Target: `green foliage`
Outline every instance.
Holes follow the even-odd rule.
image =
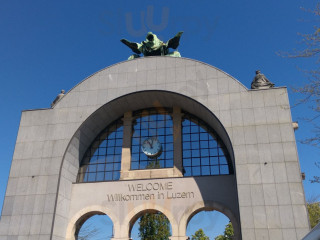
[[[146,168],[147,169],[157,169],[161,168],[160,163],[157,159],[154,160],[149,162]]]
[[[198,229],[200,230],[196,231],[194,235],[193,234],[191,240],[209,240],[209,237],[207,237],[202,229]]]
[[[307,202],[307,207],[309,215],[310,225],[311,223],[311,228],[315,227],[320,221],[320,202],[309,202],[308,204]]]
[[[143,215],[140,219],[139,224],[139,236],[141,240],[169,240],[170,232],[170,230],[169,221],[165,215],[160,212],[156,212],[158,213],[147,213]]]
[[[233,239],[234,234],[234,230],[231,222],[230,222],[226,225],[224,233],[225,234],[217,236],[215,239],[216,240],[229,240]]]

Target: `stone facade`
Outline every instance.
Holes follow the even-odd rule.
[[[172,225],[172,239],[186,239],[186,225],[191,215],[200,209],[216,209],[227,215],[234,224],[238,239],[250,240],[255,239],[289,240],[300,239],[308,233],[309,227],[294,133],[286,88],[275,88],[263,90],[249,90],[232,77],[218,69],[198,61],[182,58],[160,57],[147,57],[117,64],[102,70],[84,80],[70,91],[51,109],[24,111],[22,115],[0,222],[0,240],[29,239],[35,240],[62,239],[73,239],[77,220],[89,213],[106,213],[113,221],[115,230],[114,239],[129,239],[128,232],[131,219],[146,209],[156,209],[166,214]],[[179,169],[163,170],[162,175],[158,176],[155,169],[148,173],[152,180],[131,180],[145,178],[139,173],[130,173],[130,169],[123,163],[131,182],[144,183],[149,182],[153,183],[161,176],[160,183],[172,182],[175,190],[182,190],[188,185],[195,196],[194,200],[179,201],[179,211],[174,211],[175,201],[170,202],[145,200],[136,202],[123,208],[122,204],[109,204],[106,199],[107,192],[98,189],[122,190],[126,190],[126,180],[114,182],[75,184],[80,162],[90,144],[103,128],[119,117],[134,110],[160,106],[186,110],[207,122],[219,135],[228,149],[235,171],[234,175],[187,178],[182,178]],[[91,196],[94,192],[99,192],[95,198]],[[175,163],[180,160],[175,156]]]

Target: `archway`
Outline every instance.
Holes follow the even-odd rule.
[[[241,239],[240,221],[239,220],[233,212],[222,204],[218,202],[209,201],[205,201],[203,202],[199,202],[190,208],[186,211],[181,219],[179,226],[179,234],[183,236],[184,235],[186,235],[186,231],[189,223],[194,216],[203,211],[217,211],[225,215],[229,220],[232,224],[234,232],[234,239],[239,240],[237,239]]]
[[[104,239],[111,239],[113,236],[113,224],[111,219],[106,215],[102,213],[96,213],[92,212],[82,218],[77,224],[77,226],[75,234],[75,239],[78,240]]]
[[[129,235],[131,240],[145,239],[145,235],[146,236],[156,239],[158,236],[158,239],[168,240],[171,235],[172,237],[172,227],[170,222],[166,215],[159,211],[153,209],[149,209],[140,212],[132,218],[130,222]]]
[[[202,233],[201,232],[210,239],[214,239],[219,236],[224,235],[224,233],[227,227],[232,226],[232,224],[227,216],[222,213],[218,211],[211,210],[211,211],[206,210],[202,210],[193,216],[188,223],[186,233],[187,236],[191,238],[194,235],[199,235]],[[232,229],[233,231],[233,227],[231,227]],[[233,234],[229,234],[232,235],[233,237]]]

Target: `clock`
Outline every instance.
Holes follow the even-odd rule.
[[[142,152],[149,157],[155,157],[161,154],[162,150],[162,146],[159,140],[155,137],[150,137],[143,141],[141,148]]]

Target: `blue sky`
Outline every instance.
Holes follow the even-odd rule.
[[[130,50],[119,41],[122,37],[139,43],[144,38],[147,31],[154,31],[162,40],[167,40],[179,31],[184,31],[179,49],[182,56],[202,61],[217,67],[233,76],[249,88],[256,69],[260,69],[277,86],[288,86],[291,106],[295,104],[301,96],[291,92],[289,87],[305,85],[307,78],[297,68],[314,69],[316,61],[312,59],[288,59],[277,56],[276,52],[302,48],[298,33],[311,33],[319,20],[300,7],[313,8],[316,1],[306,0],[271,0],[267,1],[247,0],[212,1],[208,0],[155,1],[149,0],[142,1],[68,0],[44,1],[0,0],[0,77],[2,92],[0,127],[1,160],[0,179],[0,205],[2,205],[22,109],[30,109],[47,108],[61,89],[69,90],[86,77],[103,68],[126,59],[131,54]],[[314,162],[319,159],[320,149],[298,143],[298,149],[302,171],[306,173],[304,185],[307,198],[320,194],[320,185],[310,184],[309,179],[314,175],[320,173],[320,169],[314,168]],[[297,140],[301,140],[312,133],[312,126],[300,118],[312,116],[312,112],[306,105],[292,108],[292,120],[298,120],[300,128],[296,133]]]

